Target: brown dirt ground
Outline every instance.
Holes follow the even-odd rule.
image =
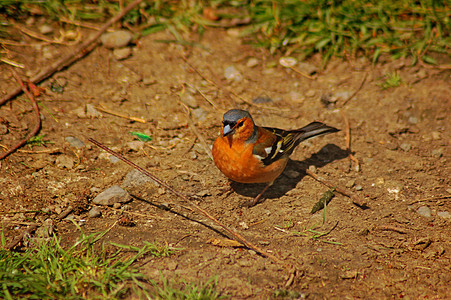
[[[4,213],[35,210],[48,210],[57,214],[70,205],[75,208],[72,217],[86,233],[110,230],[104,240],[140,246],[146,241],[158,241],[182,249],[170,257],[147,260],[142,268],[146,275],[159,282],[162,276],[175,281],[204,282],[218,275],[218,291],[233,298],[265,299],[278,289],[294,291],[310,299],[351,298],[379,299],[408,298],[444,299],[451,295],[450,164],[450,71],[418,65],[411,67],[409,61],[384,62],[374,68],[365,58],[350,61],[334,60],[313,81],[277,64],[279,58],[245,44],[225,31],[209,30],[202,38],[189,36],[203,46],[189,48],[157,41],[172,39],[168,33],[159,33],[136,40],[131,58],[118,62],[110,50],[100,46],[87,56],[42,84],[48,91],[39,97],[43,125],[40,134],[52,144],[22,148],[32,152],[18,152],[1,162],[0,190],[2,227],[8,241],[24,231],[29,220],[42,221],[46,216],[41,213]],[[250,185],[234,185],[236,192],[224,193],[230,184],[214,165],[189,123],[186,110],[181,101],[189,102],[192,122],[210,147],[217,135],[224,111],[235,107],[249,109],[257,124],[290,129],[298,128],[316,119],[345,130],[344,120],[336,107],[357,89],[366,73],[367,78],[361,89],[342,109],[351,123],[352,149],[360,164],[360,171],[347,159],[345,131],[304,142],[295,152],[287,169],[268,192],[264,201],[251,208],[243,208],[241,204],[258,193],[258,188]],[[139,197],[117,209],[101,206],[102,217],[90,219],[87,214],[96,194],[115,184],[121,184],[131,167],[121,162],[114,162],[88,140],[93,138],[114,149],[186,194],[197,194],[196,203],[250,241],[298,269],[290,286],[284,286],[293,271],[246,248],[217,247],[207,242],[212,238],[223,239],[223,231],[204,216],[185,208],[190,205],[150,183],[129,191]],[[0,119],[3,124],[0,143],[9,146],[23,137],[34,126],[33,113],[29,101],[22,95],[0,108]],[[72,48],[46,44],[38,47],[7,46],[9,58],[26,64],[23,75],[32,75]],[[312,215],[309,210],[328,188],[306,175],[304,169],[314,165],[318,174],[340,187],[347,187],[368,203],[366,210],[353,205],[347,197],[337,194],[328,206],[325,224],[322,211]],[[145,124],[104,113],[99,116],[83,116],[81,112],[87,104],[102,105],[111,110],[147,120]],[[56,231],[68,244],[80,234],[71,221],[64,220],[55,224]],[[398,71],[404,81],[400,86],[383,91],[379,85],[386,73]],[[3,94],[17,86],[4,63],[0,68],[0,90]],[[134,150],[127,143],[134,140],[131,131],[147,133],[154,138],[141,149]],[[224,77],[224,69],[233,65],[242,75],[242,81],[228,82]],[[249,101],[263,95],[273,101],[259,106],[244,103],[233,92]],[[65,138],[70,136],[77,137],[86,144],[80,149],[72,148]],[[63,93],[51,92],[49,86],[55,81],[67,83]],[[122,215],[131,218],[135,226],[127,227],[115,223]],[[217,82],[218,86],[212,85],[181,59],[183,55],[207,79]],[[431,217],[420,215],[417,209],[424,205],[431,209]],[[328,97],[339,104],[326,107],[319,99]],[[247,67],[248,58],[257,58],[259,63],[253,67]],[[307,63],[320,66],[320,59],[314,56]],[[329,233],[319,237],[312,231]],[[170,210],[161,209],[161,204],[169,206]]]

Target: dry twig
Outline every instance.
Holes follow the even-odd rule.
[[[364,76],[359,86],[354,92],[353,94],[352,94],[346,99],[344,101],[341,105],[341,107],[344,107],[349,101],[355,97],[357,93],[361,90],[367,78],[368,74],[368,71]]]
[[[119,113],[115,112],[104,107],[103,104],[99,104],[102,105],[94,108],[105,113],[119,117],[127,119],[133,121],[142,123],[146,123],[146,120],[137,117],[133,117]]]
[[[384,226],[379,226],[378,229],[388,231],[392,231],[397,232],[402,234],[406,234],[408,232],[405,229],[390,225],[382,225]]]
[[[70,65],[90,52],[97,46],[97,40],[111,25],[119,20],[126,14],[144,0],[136,0],[131,3],[125,8],[117,15],[112,18],[102,26],[100,30],[93,35],[93,36],[89,38],[76,49],[72,52],[64,56],[60,59],[56,61],[47,68],[43,70],[31,78],[30,82],[37,84],[55,73]],[[6,94],[0,101],[0,106],[7,102],[16,96],[22,91],[20,87]]]
[[[5,152],[0,155],[0,160],[4,159],[6,157],[14,152],[19,148],[25,144],[32,137],[36,135],[39,131],[41,127],[41,120],[38,106],[34,96],[28,90],[19,76],[14,69],[10,67],[10,69],[13,75],[16,79],[20,86],[20,89],[25,93],[32,103],[35,114],[36,124],[32,131],[22,140]]]
[[[349,153],[348,157],[356,164],[356,171],[359,171],[360,169],[360,164],[357,158],[352,154],[351,145],[351,133],[350,124],[348,119],[345,114],[341,109],[340,111],[339,111],[344,121],[346,129],[345,134],[346,132],[346,146]]]
[[[259,247],[249,242],[242,236],[238,233],[230,229],[224,225],[206,211],[192,201],[186,196],[152,174],[151,173],[135,164],[124,157],[95,140],[91,138],[87,139],[100,148],[106,151],[136,169],[143,174],[151,178],[167,190],[177,196],[191,205],[194,209],[198,211],[218,225],[237,240],[242,243],[247,247],[255,251],[260,254],[269,258],[279,263],[282,262],[279,258],[265,251]]]
[[[199,140],[203,149],[213,162],[213,157],[209,147],[205,139],[200,133],[197,129],[193,122],[191,118],[191,111],[189,107],[184,103],[181,101],[179,101],[185,108],[187,110],[187,114],[188,124],[189,127]]]

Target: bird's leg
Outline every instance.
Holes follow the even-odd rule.
[[[252,200],[246,201],[242,206],[251,207],[257,204],[259,201],[261,197],[267,189],[271,186],[272,186],[273,182],[269,182],[266,187]]]

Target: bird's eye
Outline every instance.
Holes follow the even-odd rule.
[[[243,126],[244,122],[242,121],[238,123],[237,122],[236,128],[238,128],[242,126]]]

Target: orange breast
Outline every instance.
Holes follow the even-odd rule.
[[[244,183],[268,183],[274,181],[283,171],[288,161],[288,158],[281,159],[275,162],[270,165],[266,166],[252,154],[253,148],[251,144],[241,143],[230,144],[227,138],[219,137],[216,140],[213,146],[212,152],[215,164],[228,178],[234,181]]]

